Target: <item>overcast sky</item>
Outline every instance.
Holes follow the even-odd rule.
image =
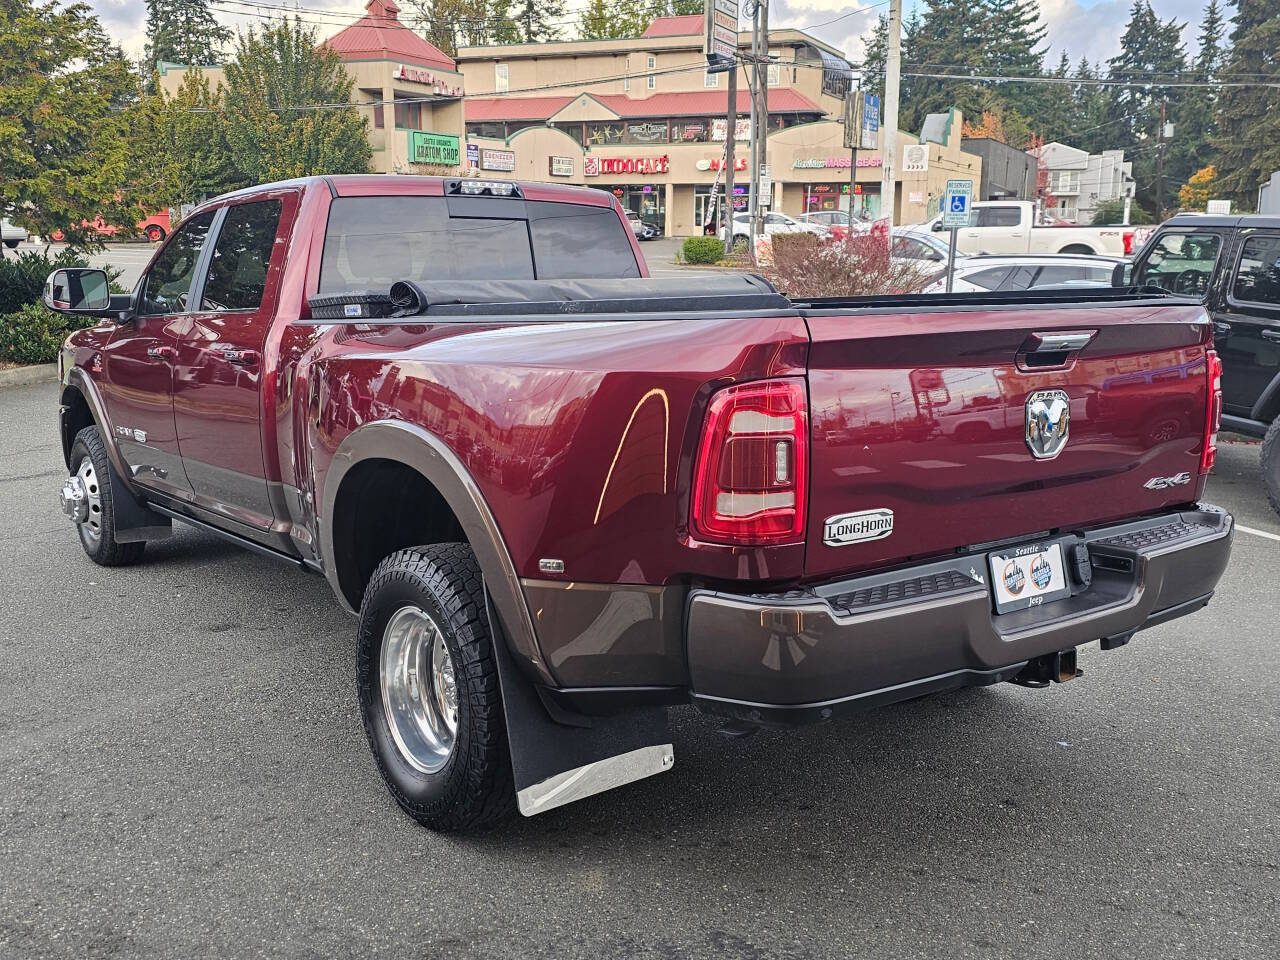
[[[1115,55],[1133,0],[1038,0],[1042,18],[1048,29],[1049,63],[1054,65],[1063,49],[1075,63],[1084,54],[1095,60]],[[771,25],[809,27],[815,35],[845,50],[853,59],[861,56],[863,36],[871,29],[878,14],[888,9],[887,0],[865,0],[853,4],[843,0],[772,0]],[[88,0],[114,38],[121,42],[130,56],[140,57],[145,43],[145,5],[143,0]],[[332,34],[360,14],[366,0],[296,0],[304,18],[315,23],[322,35]],[[1208,0],[1151,0],[1155,11],[1163,18],[1175,17],[1188,24],[1184,34],[1189,48],[1194,47],[1198,25]],[[255,11],[245,0],[213,0],[220,20],[234,27],[262,23],[264,11]],[[260,0],[267,6],[296,6],[292,0]],[[585,6],[585,0],[569,0],[570,11]],[[921,0],[904,0],[907,15]],[[244,15],[232,14],[231,10],[244,10]],[[333,11],[326,15],[307,11]]]

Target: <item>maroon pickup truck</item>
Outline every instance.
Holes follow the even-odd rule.
[[[354,658],[364,727],[385,783],[404,810],[434,829],[479,828],[518,807],[526,816],[669,768],[674,761],[666,707],[687,702],[723,719],[728,734],[809,721],[960,686],[1011,681],[1037,687],[1074,678],[1079,645],[1124,646],[1138,631],[1204,607],[1229,560],[1232,517],[1200,500],[1213,461],[1222,394],[1210,323],[1200,303],[1139,289],[791,302],[755,276],[650,278],[621,207],[604,192],[547,185],[348,175],[275,184],[220,197],[196,209],[158,251],[131,296],[111,296],[101,270],[56,271],[44,294],[54,308],[103,318],[69,337],[61,357],[60,426],[68,471],[60,500],[90,558],[101,565],[135,564],[175,518],[328,578],[341,604],[359,617]]]

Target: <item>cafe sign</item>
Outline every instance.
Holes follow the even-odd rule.
[[[669,157],[665,155],[658,157],[604,157],[588,156],[584,158],[584,175],[589,177],[604,174],[666,174],[669,169]]]
[[[551,176],[564,177],[572,177],[574,174],[574,161],[572,157],[554,156],[549,156],[549,173]]]
[[[409,162],[416,164],[456,167],[460,164],[461,156],[460,138],[456,136],[422,131],[409,131]]]
[[[486,170],[504,172],[513,172],[515,168],[515,151],[491,149],[482,149],[480,155],[480,163],[481,169]]]

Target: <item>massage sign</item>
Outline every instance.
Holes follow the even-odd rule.
[[[584,158],[584,175],[589,177],[605,174],[629,174],[642,175],[667,173],[669,168],[669,156],[663,155],[659,157],[602,157],[588,156]]]

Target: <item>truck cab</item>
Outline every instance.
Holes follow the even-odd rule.
[[[1196,296],[1204,302],[1213,322],[1215,347],[1223,365],[1223,427],[1242,434],[1264,439],[1263,470],[1271,503],[1280,513],[1280,388],[1280,216],[1215,216],[1184,214],[1170,219],[1151,235],[1136,256],[1127,277],[1117,277],[1138,286],[1153,286],[1175,294]]]

